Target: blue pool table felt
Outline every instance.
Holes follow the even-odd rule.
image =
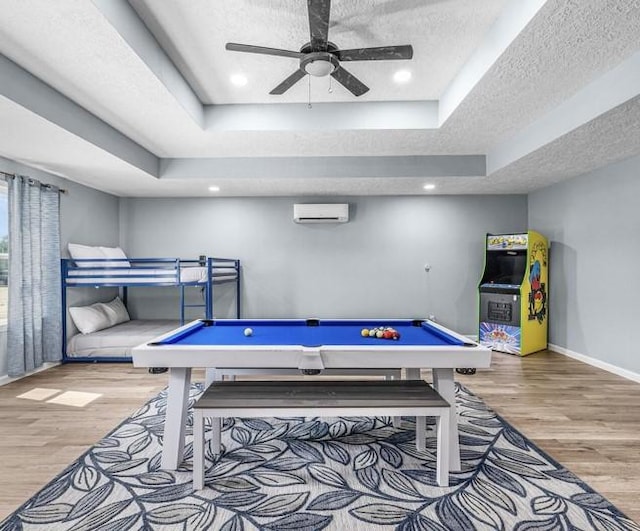
[[[441,346],[462,346],[465,342],[425,322],[416,327],[411,320],[315,320],[318,326],[309,326],[306,320],[243,320],[199,321],[188,328],[166,338],[158,344],[163,345],[232,345],[236,346],[265,345],[299,345],[307,347],[346,345],[358,345],[375,347],[412,346],[420,345]],[[400,333],[400,339],[396,340],[361,336],[361,329],[392,327]],[[246,337],[244,333],[245,328],[252,328],[253,334]]]

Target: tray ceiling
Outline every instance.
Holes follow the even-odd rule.
[[[178,0],[167,2],[148,0],[4,0],[0,31],[0,155],[120,196],[202,196],[212,184],[221,188],[217,195],[424,195],[423,183],[436,183],[435,194],[524,193],[639,153],[640,2],[607,0],[483,0],[332,1],[329,40],[343,49],[408,44],[414,48],[413,60],[349,62],[347,69],[371,89],[357,98],[327,77],[303,79],[279,97],[268,92],[298,67],[297,59],[226,51],[226,41],[297,51],[309,38],[306,2],[295,0]],[[394,83],[393,74],[402,68],[412,73],[409,83]],[[230,76],[245,75],[245,86],[233,86]]]

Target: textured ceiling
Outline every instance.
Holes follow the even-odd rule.
[[[0,155],[121,196],[202,196],[209,184],[220,186],[220,195],[419,195],[426,180],[438,184],[434,193],[523,193],[640,153],[639,135],[640,0],[403,0],[333,0],[328,38],[341,48],[412,44],[415,56],[409,61],[349,62],[348,69],[372,89],[358,99],[334,81],[328,93],[328,78],[303,79],[282,96],[269,96],[269,91],[297,68],[297,59],[225,51],[224,43],[234,42],[295,50],[309,40],[306,3],[299,0],[176,0],[168,3],[151,0],[3,0],[0,22],[0,53],[11,61],[0,74]],[[384,167],[385,177],[326,176],[318,157],[353,157],[353,166],[369,157],[426,157],[425,174],[406,177],[394,174],[393,164]],[[488,175],[460,176],[452,170],[438,175],[428,157],[478,155],[507,151],[526,135],[536,140],[529,151],[506,158],[511,162]],[[218,157],[237,159],[239,166],[256,157],[315,158],[306,173],[289,179],[263,173],[258,162],[252,175],[235,179],[210,171]],[[580,118],[569,132],[553,121],[559,109],[603,78],[611,81],[601,89],[606,105],[574,106]],[[458,101],[436,126],[403,125],[404,104],[451,101]],[[387,126],[370,128],[361,117],[375,114],[377,101],[394,103]],[[163,174],[164,161],[173,161],[178,174],[183,160],[201,169],[179,176]],[[394,84],[391,76],[401,67],[414,75],[407,85]],[[248,77],[246,87],[232,87],[228,78],[238,72]],[[229,127],[223,125],[210,110],[226,109]],[[333,128],[314,126],[318,114],[333,124]],[[310,98],[315,107],[305,113],[289,110],[305,105]],[[627,90],[615,98],[606,95],[622,86]],[[139,164],[139,152],[152,163]],[[521,20],[522,28],[508,34]]]
[[[306,102],[308,98],[308,83],[302,81],[282,96],[270,96],[268,92],[298,67],[297,59],[228,52],[224,50],[225,42],[232,42],[298,51],[310,39],[306,3],[299,0],[273,0],[268,2],[252,0],[195,0],[180,3],[159,2],[151,0],[132,0],[132,5],[193,86],[204,103],[275,103]],[[342,49],[409,44],[414,48],[414,61],[353,62],[345,66],[372,89],[361,100],[425,100],[438,99],[448,84],[482,39],[507,0],[452,0],[386,0],[332,0],[329,40]],[[312,101],[350,101],[354,98],[334,81],[332,94],[328,93],[328,78],[311,79]],[[393,73],[399,69],[409,69],[413,75],[413,83],[400,87],[392,82]],[[231,73],[244,73],[250,82],[238,90],[228,82]]]

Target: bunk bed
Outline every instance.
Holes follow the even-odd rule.
[[[210,319],[214,317],[214,287],[218,284],[235,283],[235,316],[240,319],[240,260],[234,259],[201,256],[197,259],[161,258],[128,258],[120,248],[82,246],[69,243],[70,258],[61,258],[62,315],[62,362],[122,362],[131,360],[130,349],[146,341],[173,329],[185,322],[186,308],[201,307],[205,318]],[[180,319],[131,320],[127,310],[128,289],[137,286],[177,287],[180,293]],[[99,302],[84,306],[69,306],[68,289],[89,287],[98,288],[118,288],[118,296],[109,302]],[[202,290],[202,303],[194,304],[188,302],[187,290],[194,288]],[[68,316],[79,333],[70,335]]]

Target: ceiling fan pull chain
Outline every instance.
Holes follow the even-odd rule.
[[[333,89],[332,88],[332,76],[328,76],[329,81],[328,88],[328,93],[332,93]]]
[[[307,75],[308,79],[308,109],[312,109],[311,98],[311,76],[309,75]]]

